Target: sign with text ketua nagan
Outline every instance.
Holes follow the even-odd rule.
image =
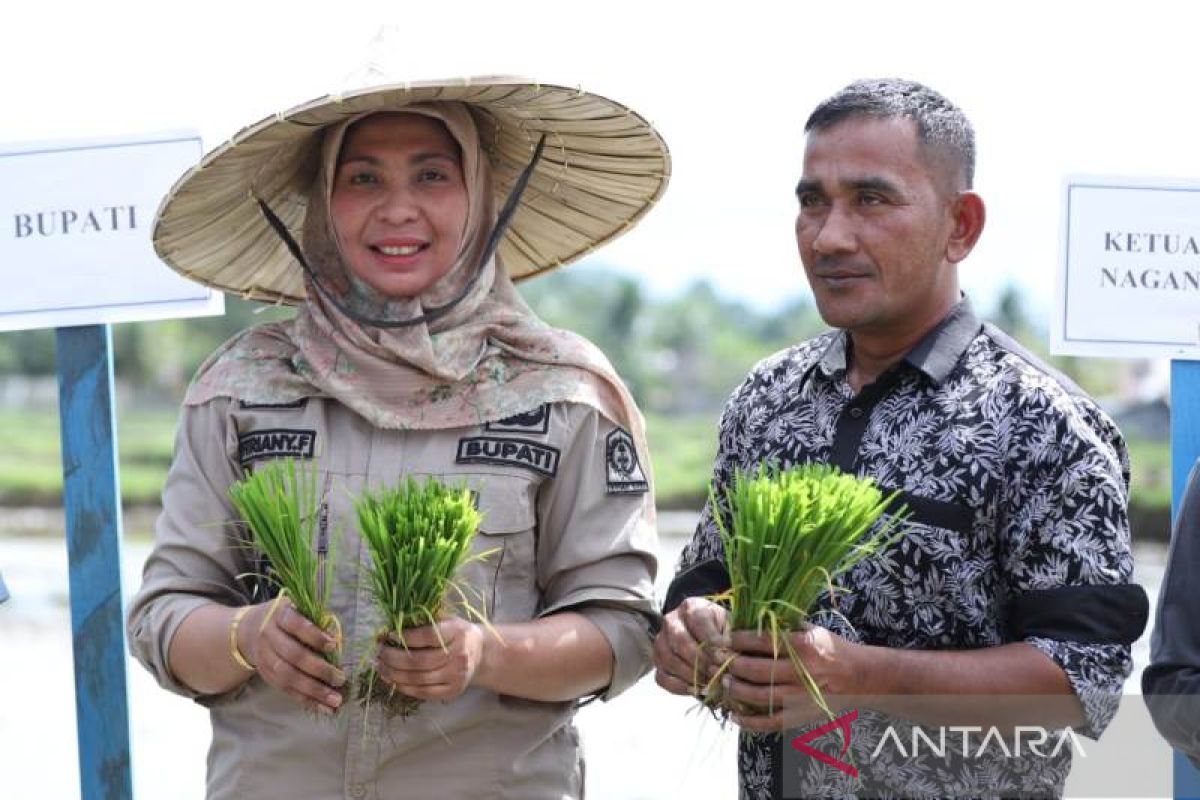
[[[0,330],[56,327],[215,314],[223,313],[223,295],[181,277],[160,262],[151,245],[151,229],[158,204],[175,179],[198,160],[202,145],[196,135],[177,134],[0,147]]]
[[[1121,357],[1165,357],[1179,359],[1200,359],[1200,182],[1070,177],[1065,184],[1062,255],[1051,340],[1052,351],[1062,354]]]

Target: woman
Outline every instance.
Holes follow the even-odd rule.
[[[617,695],[646,671],[655,616],[653,510],[641,417],[605,358],[586,341],[537,321],[508,279],[559,265],[624,230],[662,194],[669,168],[665,145],[644,121],[611,101],[572,90],[496,81],[382,88],[302,106],[244,131],[182,178],[159,213],[155,248],[174,268],[207,284],[253,297],[301,304],[295,320],[256,327],[231,340],[202,367],[186,398],[153,551],[129,614],[130,647],[163,686],[210,706],[214,733],[209,759],[208,797],[561,798],[582,797],[582,764],[571,719],[580,697]],[[481,556],[461,573],[497,635],[460,615],[406,634],[407,649],[377,645],[378,618],[365,591],[363,546],[353,521],[353,496],[412,475],[433,475],[474,489],[484,520],[474,547]],[[340,532],[332,605],[345,635],[340,667],[322,658],[337,642],[285,604],[274,614],[264,583],[245,576],[265,571],[243,548],[227,487],[258,465],[282,456],[314,460],[323,489],[322,513],[332,535]],[[426,703],[408,719],[388,720],[353,701],[349,672],[369,663],[395,688]],[[493,184],[515,187],[500,211]],[[298,245],[288,223],[303,230]]]

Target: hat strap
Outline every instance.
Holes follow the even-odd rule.
[[[323,287],[302,253],[301,249],[284,224],[263,199],[254,197],[264,217],[308,275],[312,283],[323,296],[343,313],[361,324],[384,328],[401,328],[432,321],[444,315],[465,298],[477,282],[483,267],[492,257],[516,210],[534,169],[540,160],[544,149],[546,134],[541,135],[529,164],[521,172],[502,209],[488,238],[486,246],[476,268],[458,295],[444,305],[432,307],[419,316],[399,321],[389,321],[372,319],[350,308]]]

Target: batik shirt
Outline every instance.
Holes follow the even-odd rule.
[[[1059,664],[1083,705],[1087,721],[1078,733],[1097,737],[1114,714],[1122,685],[1131,670],[1130,633],[1114,632],[1101,607],[1137,617],[1126,593],[1132,567],[1127,512],[1129,469],[1124,441],[1112,421],[1076,386],[1041,363],[995,327],[980,322],[965,299],[901,361],[855,395],[847,379],[849,340],[844,332],[832,331],[763,360],[735,392],[723,410],[713,480],[719,497],[737,469],[750,470],[765,462],[784,467],[810,462],[831,463],[899,492],[910,511],[907,532],[893,545],[842,575],[834,615],[827,596],[814,620],[853,641],[886,647],[931,650],[973,649],[1024,640]],[[744,798],[839,796],[967,796],[1003,793],[1061,794],[1074,746],[1059,747],[1052,758],[966,758],[951,766],[887,748],[877,753],[883,716],[867,710],[854,728],[850,755],[863,772],[858,781],[815,760],[803,760],[784,785],[783,766],[798,760],[783,750],[796,734],[740,737],[739,785]],[[677,586],[724,555],[710,505],[705,506],[694,537],[682,556]],[[1039,629],[1067,630],[1066,636],[1037,635]],[[1039,626],[1039,614],[1059,617]]]

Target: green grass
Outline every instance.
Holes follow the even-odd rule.
[[[822,592],[833,591],[838,576],[859,561],[880,551],[899,534],[906,512],[901,510],[873,528],[895,496],[885,496],[870,479],[859,479],[830,465],[807,464],[783,471],[762,465],[754,472],[736,471],[722,498],[729,511],[728,524],[720,513],[716,517],[732,586],[727,592],[731,629],[768,633],[777,655],[785,651],[819,707],[832,719],[833,715],[821,692],[785,634],[802,629]],[[722,694],[714,677],[705,687],[706,702],[721,704]],[[718,498],[715,488],[709,494],[715,506]]]
[[[660,508],[678,508],[699,510],[706,498],[714,459],[716,454],[718,413],[678,418],[656,415],[647,415],[647,432],[651,453],[657,502]]]
[[[717,518],[732,584],[730,591],[730,611],[732,628],[762,631],[795,630],[804,623],[821,593],[830,587],[840,573],[887,544],[904,518],[903,511],[872,531],[873,526],[894,497],[885,496],[870,479],[860,479],[827,465],[807,464],[786,471],[763,467],[752,473],[737,472],[723,496],[730,511],[730,528],[718,514]]]
[[[1144,507],[1158,509],[1169,508],[1171,504],[1171,454],[1168,442],[1161,442],[1135,439],[1128,442],[1132,470],[1131,493],[1135,503]]]
[[[432,478],[419,482],[410,477],[395,486],[386,486],[358,498],[355,503],[358,526],[372,560],[369,573],[371,593],[391,633],[396,634],[402,643],[404,629],[435,624],[448,600],[447,592],[455,575],[468,556],[472,540],[482,519],[470,490],[463,487],[449,487]]]
[[[437,623],[452,600],[451,593],[458,594],[465,613],[487,625],[482,599],[478,609],[454,582],[455,575],[469,558],[471,543],[482,520],[472,492],[467,487],[447,486],[432,477],[420,483],[410,476],[394,486],[385,486],[356,498],[355,507],[359,529],[370,555],[368,587],[386,626],[378,635],[406,648],[405,630]],[[359,701],[367,708],[380,702],[388,716],[409,716],[422,702],[381,682],[373,666],[361,671],[356,683]]]
[[[60,505],[62,483],[57,409],[30,410],[0,409],[0,505]],[[699,509],[705,497],[716,449],[718,413],[679,417],[652,414],[646,416],[659,508]],[[118,414],[118,430],[122,495],[126,504],[157,505],[172,451],[177,408],[139,410]],[[1135,504],[1144,509],[1167,509],[1170,504],[1170,455],[1168,443],[1131,439],[1129,446],[1133,468],[1133,493]]]
[[[58,410],[51,408],[33,410],[0,409],[0,504],[17,505],[61,505],[62,479]],[[120,481],[123,501],[128,504],[145,505],[158,503],[165,475],[171,458],[177,409],[139,410],[118,414],[117,427]]]
[[[340,626],[329,609],[334,581],[324,579],[336,569],[334,538],[327,532],[323,550],[317,539],[322,535],[320,513],[321,501],[318,474],[312,461],[299,462],[290,458],[266,463],[230,487],[229,496],[243,518],[247,532],[245,543],[264,553],[270,562],[270,574],[261,576],[275,583],[290,599],[298,612],[319,627],[340,637]],[[336,655],[326,653],[325,658],[336,665]]]
[[[58,414],[39,411],[16,411],[0,410],[0,501],[21,501],[26,497],[54,502],[61,492],[62,474],[58,435]]]

